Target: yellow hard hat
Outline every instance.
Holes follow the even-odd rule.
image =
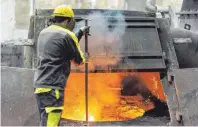
[[[53,14],[50,16],[56,17],[54,16],[66,17],[73,18],[74,17],[74,13],[71,7],[70,7],[66,5],[61,5],[57,7],[54,9],[54,10]]]

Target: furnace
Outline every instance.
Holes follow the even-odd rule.
[[[170,121],[171,113],[169,116],[169,103],[166,99],[167,94],[164,88],[168,84],[167,79],[167,68],[173,67],[175,63],[174,49],[170,48],[170,38],[167,29],[163,28],[168,24],[167,20],[156,19],[155,14],[151,13],[132,11],[110,10],[79,10],[74,10],[77,22],[76,29],[86,24],[91,25],[90,34],[92,35],[87,38],[82,38],[79,44],[88,57],[88,61],[86,63],[86,69],[84,65],[79,67],[72,65],[71,73],[67,83],[65,91],[64,109],[62,116],[61,125],[82,125],[87,122],[92,123],[95,125],[110,125],[127,125],[127,121],[131,125],[152,125],[152,120],[158,120],[155,125],[165,125]],[[35,26],[29,25],[36,30],[32,36],[31,30],[29,35],[37,38],[39,31],[48,25],[48,21],[52,10],[37,10],[37,14],[34,18]],[[176,103],[170,102],[174,105]]]
[[[156,22],[154,18],[132,17],[125,17],[118,12],[107,11],[103,13],[95,13],[88,15],[87,19],[91,19],[88,23],[92,26],[91,32],[91,36],[88,37],[88,53],[89,53],[87,77],[88,93],[88,122],[114,122],[118,121],[122,122],[134,120],[144,116],[161,117],[165,117],[169,118],[169,114],[166,99],[161,80],[163,72],[165,72],[165,62],[163,58],[163,54],[157,28]],[[63,120],[82,121],[86,121],[86,104],[85,99],[86,73],[86,69],[84,66],[78,67],[72,66],[72,72],[68,80],[66,89],[65,90],[65,95],[64,110],[62,116]],[[80,43],[82,50],[86,48],[85,39],[82,39]],[[77,27],[84,25],[84,21],[77,23]]]

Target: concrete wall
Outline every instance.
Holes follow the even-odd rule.
[[[1,3],[1,36],[0,41],[11,40],[19,38],[27,38],[27,35],[29,23],[29,0],[2,0]]]
[[[21,46],[16,46],[13,44],[1,44],[1,66],[17,67],[23,67],[23,47]]]
[[[7,40],[14,37],[15,20],[15,0],[2,0],[1,3],[1,20],[0,18],[1,22],[1,36],[0,40]],[[6,8],[9,7],[9,9]],[[6,12],[6,13],[3,12],[7,11]]]
[[[30,1],[28,0],[15,0],[15,22],[16,20],[15,28],[18,30],[27,30],[29,26],[30,8],[31,10],[30,5]]]
[[[15,41],[15,39],[27,39],[29,23],[30,11],[30,7],[29,0],[2,0],[1,3],[1,19],[0,17],[1,25],[1,36],[0,40],[1,44],[1,66],[21,67],[23,67],[23,46],[16,46],[13,44]]]
[[[38,126],[39,124],[39,116],[38,112],[37,103],[35,99],[34,92],[33,84],[34,70],[28,69],[15,68],[5,67],[1,67],[1,125],[4,126]]]

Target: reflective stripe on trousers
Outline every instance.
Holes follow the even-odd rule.
[[[41,118],[41,126],[58,126],[61,116],[62,111],[63,109],[64,95],[64,91],[61,91],[57,89],[45,88],[36,88],[34,93],[36,94]]]

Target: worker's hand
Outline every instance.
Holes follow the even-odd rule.
[[[90,53],[88,52],[89,53],[85,53],[84,56],[87,61],[88,61],[90,57]]]
[[[85,26],[79,29],[83,32],[83,35],[88,34],[86,35],[91,35],[89,34],[90,28],[90,26]]]

